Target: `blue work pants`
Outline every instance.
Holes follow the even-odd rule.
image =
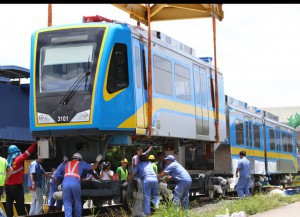
[[[173,201],[176,207],[178,207],[179,203],[180,200],[181,204],[181,205],[184,210],[188,209],[189,199],[189,190],[191,186],[192,181],[181,181],[176,184],[174,191],[174,197]]]
[[[81,187],[80,180],[68,180],[64,179],[63,186],[63,201],[65,213],[65,217],[72,217],[72,211],[73,211],[72,206],[72,202],[74,199],[74,217],[81,217],[82,215],[82,211],[81,192]]]
[[[158,186],[158,181],[156,177],[148,177],[143,180],[142,185],[144,197],[144,212],[146,215],[151,214],[151,207],[150,203],[152,199],[153,202],[155,207],[156,207],[159,205]]]
[[[246,177],[240,176],[238,180],[238,182],[236,186],[237,192],[239,197],[242,198],[246,196],[246,197],[250,196],[250,177]]]

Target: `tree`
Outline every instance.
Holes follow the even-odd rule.
[[[288,125],[294,128],[297,128],[300,124],[300,116],[297,112],[294,117],[293,119],[293,115],[289,116],[291,117],[287,119],[288,121]]]

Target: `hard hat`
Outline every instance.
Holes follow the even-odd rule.
[[[125,158],[120,162],[123,163],[128,163],[127,159]]]
[[[81,154],[77,152],[77,154],[76,152],[73,156],[73,160],[74,159],[82,160],[82,158]]]
[[[20,152],[20,151],[16,145],[11,145],[8,149],[8,154],[11,154],[15,152]]]
[[[155,160],[155,159],[154,155],[150,155],[148,159],[151,160]]]

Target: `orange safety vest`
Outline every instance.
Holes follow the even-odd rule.
[[[78,171],[79,161],[75,160],[74,160],[67,162],[67,163],[65,171],[65,175],[63,176],[68,177],[74,177],[79,179],[80,181],[81,179],[81,178]]]

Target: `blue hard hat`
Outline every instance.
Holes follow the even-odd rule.
[[[8,149],[8,154],[11,154],[15,152],[20,152],[20,151],[16,145],[11,145]]]

